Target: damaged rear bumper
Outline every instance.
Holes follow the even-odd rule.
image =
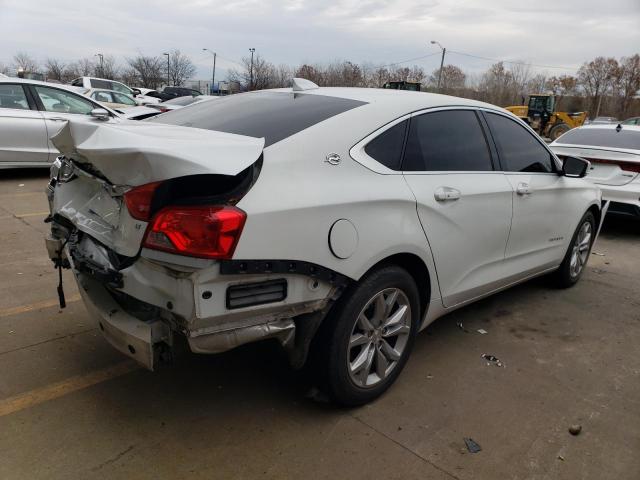
[[[99,327],[106,340],[114,347],[122,353],[132,358],[142,365],[151,370],[163,354],[172,348],[173,342],[172,332],[168,325],[159,320],[151,321],[143,321],[124,311],[102,283],[84,274],[77,272],[76,276],[81,296],[88,311],[98,322]]]

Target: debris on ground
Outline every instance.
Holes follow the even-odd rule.
[[[600,269],[594,268],[592,271],[595,273],[600,274],[605,273],[605,271]]]
[[[560,455],[558,455],[557,458],[562,461],[566,460],[565,459],[564,456]]]
[[[483,353],[481,356],[487,361],[487,365],[491,365],[492,364],[498,367],[504,367],[505,365],[496,357],[492,355]]]
[[[470,453],[477,453],[481,451],[482,450],[479,444],[472,439],[470,438],[463,438],[464,441],[467,448]]]
[[[605,254],[597,252],[592,252],[593,255],[600,256],[605,256]]]
[[[481,328],[482,329],[478,329],[477,332],[481,334],[484,334],[482,335],[489,333],[486,330]]]
[[[456,323],[457,327],[463,331],[463,332],[468,333],[470,333],[469,332],[463,325],[462,321],[460,321]]]
[[[432,379],[434,378],[433,375],[429,374],[428,373],[426,378],[428,379]]]
[[[569,433],[575,436],[579,435],[580,434],[582,429],[581,425],[577,424],[574,424],[569,427]]]
[[[22,183],[18,185],[20,187],[24,187],[25,185],[26,184]]]

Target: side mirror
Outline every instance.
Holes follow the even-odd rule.
[[[108,120],[110,117],[110,115],[108,111],[102,108],[94,108],[90,113],[91,116],[97,120],[104,121]]]
[[[581,178],[585,177],[590,167],[590,162],[582,158],[578,157],[567,156],[564,160],[563,165],[562,172],[564,176],[574,178]]]
[[[141,91],[140,90],[136,88],[132,88],[132,96],[134,96],[134,97],[138,95],[141,95]]]

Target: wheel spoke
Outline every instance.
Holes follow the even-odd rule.
[[[386,377],[386,373],[389,365],[389,363],[387,359],[379,347],[376,347],[376,372],[379,378],[382,379]]]
[[[387,341],[383,339],[382,341],[381,339],[381,347],[380,345],[381,350],[388,359],[392,361],[396,361],[400,359],[401,353],[396,350],[392,347],[391,347]]]
[[[368,332],[373,331],[374,327],[370,321],[363,312],[362,312],[358,318],[358,324],[363,331]]]
[[[398,290],[393,290],[388,296],[385,300],[385,309],[383,318],[385,318],[389,317],[393,307],[397,300],[398,296]]]
[[[382,335],[383,338],[389,338],[404,334],[408,334],[410,330],[410,327],[404,324],[399,324],[394,326],[387,329]]]
[[[383,293],[381,293],[375,298],[374,305],[374,314],[371,322],[374,327],[380,326],[385,317],[386,308],[386,304],[385,299]]]
[[[400,323],[403,323],[404,320],[408,311],[408,307],[406,305],[402,305],[402,306],[398,308],[394,314],[384,320],[383,324],[381,326],[388,329]]]
[[[368,342],[366,346],[364,346],[354,361],[350,365],[352,373],[356,374],[360,372],[365,366],[369,355],[372,350],[372,343]]]
[[[362,345],[369,342],[370,341],[368,336],[358,333],[355,334],[351,336],[349,344],[350,348],[353,348],[357,346]]]

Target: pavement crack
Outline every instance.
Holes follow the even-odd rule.
[[[434,468],[452,478],[456,480],[462,480],[461,478],[439,466],[427,458],[424,457],[418,453],[371,425],[367,423],[360,418],[351,414],[350,416],[358,422],[374,431],[401,448],[414,456],[430,465]]]
[[[11,353],[19,351],[44,344],[55,341],[71,337],[85,333],[97,330],[96,326],[93,328],[87,329],[72,333],[63,336],[59,336],[24,346],[9,350],[0,352],[0,356]]]
[[[108,465],[109,465],[117,461],[125,455],[134,449],[134,445],[130,445],[129,447],[103,462],[96,466],[91,469],[91,471],[97,471]]]

